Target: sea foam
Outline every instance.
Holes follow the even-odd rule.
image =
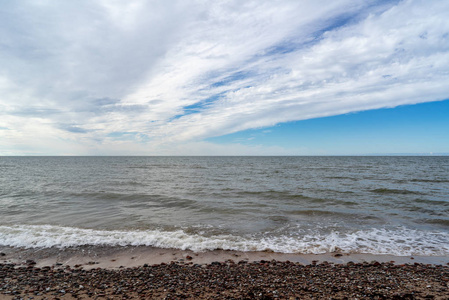
[[[218,249],[244,251],[272,251],[282,253],[293,253],[316,254],[330,252],[388,254],[401,256],[414,255],[444,256],[449,255],[449,234],[444,232],[414,230],[403,227],[395,229],[376,228],[364,230],[358,230],[348,233],[332,232],[328,234],[316,233],[307,233],[290,236],[282,235],[278,236],[260,235],[239,236],[228,234],[208,236],[199,234],[190,234],[181,229],[172,231],[154,230],[127,231],[115,230],[99,230],[47,225],[16,225],[12,226],[0,226],[0,246],[35,248],[46,248],[55,247],[59,248],[74,247],[86,245],[111,246],[150,246],[164,248],[187,249],[199,252]]]

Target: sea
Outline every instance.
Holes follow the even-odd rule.
[[[0,157],[0,246],[37,249],[94,246],[147,246],[198,251],[216,250],[269,251],[284,253],[367,253],[371,254],[449,256],[449,156],[413,156],[308,157]]]

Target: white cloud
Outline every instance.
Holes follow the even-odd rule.
[[[200,140],[251,128],[268,127],[279,123],[364,110],[445,99],[448,95],[449,45],[449,4],[444,1],[403,1],[378,4],[374,1],[172,1],[103,1],[70,2],[50,1],[11,1],[0,7],[0,128],[9,128],[1,131],[0,151],[4,153],[99,154],[166,154],[174,149],[185,154],[221,152],[221,147]],[[235,145],[236,152],[266,152],[242,146]],[[286,153],[284,149],[269,149],[276,154]],[[120,139],[121,132],[127,140]]]
[[[199,114],[185,116],[172,122],[171,127],[166,128],[168,135],[181,139],[200,138],[257,127],[270,126],[281,122],[333,115],[356,111],[445,99],[449,91],[447,71],[449,67],[449,57],[447,49],[449,28],[445,13],[447,4],[436,3],[432,6],[428,2],[419,4],[409,1],[381,14],[371,15],[357,24],[325,33],[322,39],[313,46],[289,53],[273,57],[263,57],[250,67],[260,75],[243,82],[236,82],[225,86],[229,91],[221,100]]]

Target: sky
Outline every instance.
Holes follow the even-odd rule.
[[[274,0],[240,1],[175,0],[167,1],[135,0],[88,0],[70,1],[48,0],[0,0],[0,155],[360,155],[383,154],[449,154],[449,1],[433,0],[405,0],[401,1],[373,0]]]

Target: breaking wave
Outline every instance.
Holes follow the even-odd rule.
[[[0,226],[0,246],[35,248],[48,248],[53,247],[62,248],[88,245],[99,246],[150,246],[164,248],[189,249],[197,252],[216,249],[246,251],[272,251],[282,253],[295,253],[314,254],[339,251],[349,253],[387,254],[400,256],[415,255],[442,256],[449,255],[449,233],[444,232],[415,230],[403,227],[392,230],[384,228],[375,228],[344,233],[334,232],[327,234],[297,231],[294,235],[257,235],[239,236],[227,234],[207,236],[202,234],[194,233],[188,233],[184,230],[180,229],[172,231],[154,230],[138,231],[100,230],[86,229],[48,225],[16,225],[12,226]]]

